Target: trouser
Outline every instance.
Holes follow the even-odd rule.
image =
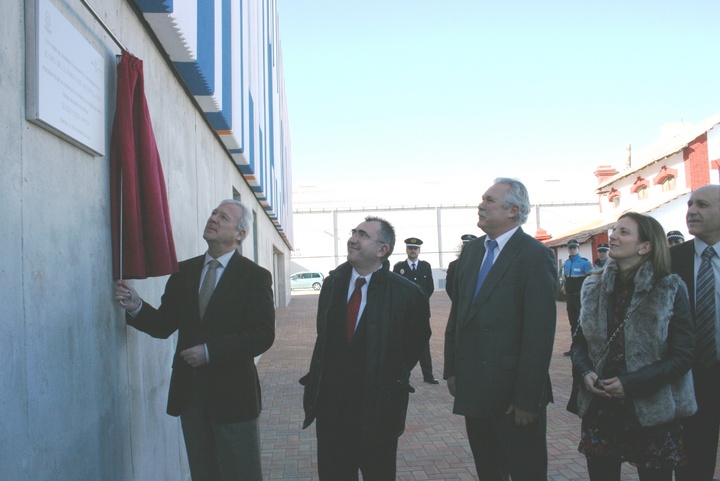
[[[237,423],[221,424],[212,421],[202,407],[196,391],[191,397],[185,412],[181,416],[181,421],[192,481],[262,481],[259,432],[257,419]]]
[[[686,465],[676,468],[676,481],[709,481],[713,479],[716,465],[718,442],[718,437],[720,430],[720,363],[716,362],[711,368],[693,366],[693,378],[698,410],[693,416],[683,419],[683,437],[687,459]]]
[[[514,413],[490,417],[465,417],[466,427],[479,481],[508,481],[508,475],[515,481],[547,481],[547,469],[548,465],[546,435],[546,411],[543,407],[534,422],[526,426],[516,426]]]
[[[433,374],[432,361],[429,342],[425,349],[420,356],[419,361],[424,380],[428,380],[434,378]],[[414,368],[417,364],[413,368]]]
[[[574,334],[577,328],[581,310],[580,293],[566,293],[566,305],[569,322],[571,330],[571,335]]]
[[[398,437],[382,440],[373,440],[369,442],[362,442],[357,418],[333,416],[323,416],[319,414],[316,420],[318,468],[319,480],[324,481],[358,481],[360,471],[363,476],[363,481],[395,481]]]

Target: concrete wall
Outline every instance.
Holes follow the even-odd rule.
[[[2,147],[0,177],[0,337],[3,341],[3,365],[0,374],[0,480],[189,480],[179,420],[164,414],[174,339],[156,340],[126,327],[122,312],[114,306],[111,255],[108,158],[95,157],[25,120],[25,8],[23,0],[0,1],[0,18],[5,19],[0,34],[0,143]],[[272,272],[289,271],[289,250],[233,162],[184,91],[131,8],[124,0],[91,1],[98,14],[132,53],[144,61],[146,93],[165,175],[178,259],[196,256],[207,248],[200,234],[211,209],[222,199],[232,197],[234,188],[257,215],[258,256],[254,258],[252,244],[244,246],[244,253]],[[57,6],[107,61],[107,149],[115,102],[115,56],[120,50],[79,2],[57,2]],[[145,301],[158,304],[167,278],[133,282]],[[284,277],[276,282],[277,303],[284,305],[290,294]]]

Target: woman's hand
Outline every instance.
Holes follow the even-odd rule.
[[[618,377],[611,378],[602,380],[601,383],[603,390],[611,396],[609,397],[621,399],[625,397],[624,387]]]
[[[604,381],[599,379],[598,375],[594,372],[591,371],[585,375],[583,379],[586,388],[591,394],[599,396],[608,398],[612,397],[604,388]]]

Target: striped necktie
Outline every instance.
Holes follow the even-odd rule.
[[[708,246],[702,254],[702,259],[696,281],[696,304],[695,308],[697,328],[696,335],[697,350],[696,357],[701,366],[711,366],[717,359],[715,330],[716,314],[715,298],[716,294],[715,280],[711,260],[716,253],[712,246]]]

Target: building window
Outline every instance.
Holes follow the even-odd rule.
[[[653,180],[654,185],[660,185],[663,192],[669,192],[675,190],[676,186],[677,170],[663,166]]]
[[[608,200],[612,205],[615,208],[619,207],[620,203],[620,197],[621,199],[620,193],[617,189],[613,188],[612,187],[610,191],[608,194]]]
[[[662,191],[665,192],[669,192],[675,190],[676,186],[676,180],[674,176],[669,176],[661,183]]]
[[[637,194],[639,200],[647,199],[649,195],[649,190],[650,182],[639,175],[630,189],[631,193]],[[646,192],[640,192],[644,190]]]

